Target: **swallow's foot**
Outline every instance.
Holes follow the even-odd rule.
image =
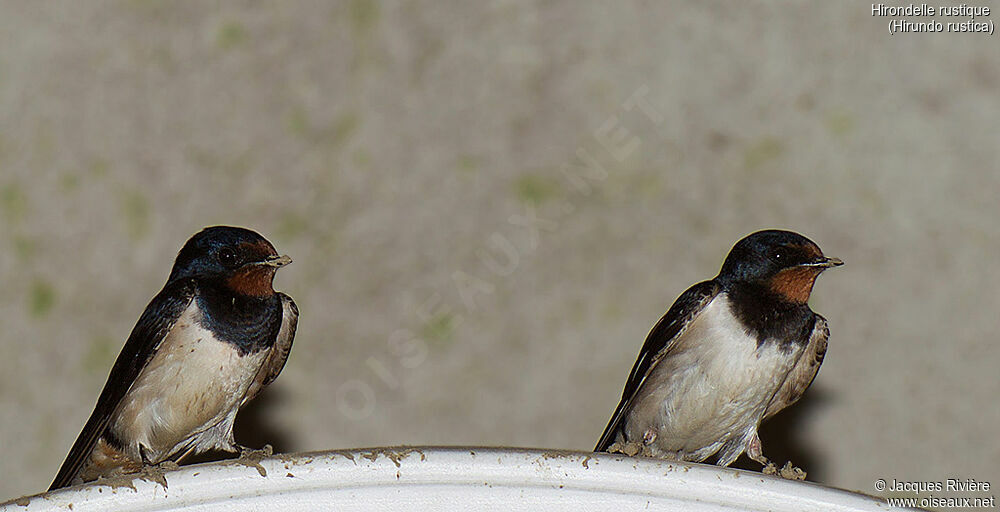
[[[257,458],[259,460],[273,455],[273,447],[267,443],[265,446],[260,449],[255,449],[240,445],[234,445],[239,450],[240,454],[239,459]]]
[[[247,447],[238,446],[241,453],[240,457],[235,460],[235,463],[256,469],[262,477],[267,477],[267,470],[259,463],[264,459],[273,455],[273,449],[270,445],[266,445],[258,450],[251,449]]]
[[[782,468],[778,469],[776,465],[770,462],[762,469],[762,473],[768,475],[775,475],[788,480],[802,481],[806,479],[807,473],[800,468],[796,467],[788,460]]]
[[[161,463],[156,465],[135,466],[128,468],[119,467],[105,474],[98,476],[95,481],[98,483],[109,486],[113,489],[124,488],[128,488],[135,489],[134,480],[143,480],[157,483],[167,490],[167,481],[164,473],[177,467],[175,463],[171,469],[168,464]]]
[[[774,463],[768,462],[761,470],[763,474],[768,475],[775,475],[778,473],[778,469]]]
[[[789,461],[787,461],[778,474],[785,479],[802,481],[806,479],[807,473],[800,468],[796,467]]]
[[[163,472],[173,471],[179,468],[181,466],[177,462],[170,460],[165,460],[154,466],[159,470]]]
[[[178,464],[171,460],[165,460],[153,465],[149,465],[143,466],[140,470],[133,474],[128,476],[132,478],[144,480],[156,483],[167,489],[168,485],[165,473],[179,468]]]
[[[665,458],[652,450],[651,447],[643,443],[631,442],[614,442],[605,450],[609,453],[619,453],[628,456],[634,456],[639,455],[647,457]]]
[[[629,456],[634,456],[642,452],[643,446],[639,443],[632,442],[628,442],[623,445],[622,452]]]

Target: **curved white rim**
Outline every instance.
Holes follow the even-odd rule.
[[[277,455],[262,460],[257,464],[234,460],[188,466],[162,474],[166,485],[137,476],[112,487],[105,483],[92,483],[0,504],[0,512],[63,510],[118,510],[125,511],[208,510],[314,510],[317,506],[337,510],[471,510],[579,510],[582,504],[589,510],[808,510],[863,511],[889,509],[885,501],[857,493],[740,470],[600,453],[478,447],[394,447]]]

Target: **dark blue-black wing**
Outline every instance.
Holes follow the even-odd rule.
[[[111,416],[183,311],[188,307],[196,293],[196,286],[192,280],[179,280],[168,283],[151,301],[134,327],[111,371],[93,412],[71,449],[49,489],[49,491],[70,485],[82,468],[100,437],[104,434]]]
[[[605,451],[612,444],[633,399],[655,363],[667,353],[673,342],[686,328],[691,321],[718,293],[720,288],[715,281],[704,281],[691,287],[680,296],[652,329],[648,335],[625,385],[622,398],[595,448],[595,451]]]

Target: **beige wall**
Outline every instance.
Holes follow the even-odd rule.
[[[383,5],[361,0],[337,3],[4,2],[0,7],[0,330],[0,499],[44,490],[92,408],[118,350],[146,303],[163,284],[175,254],[186,238],[206,224],[229,223],[256,228],[296,260],[275,283],[299,303],[303,320],[284,374],[241,424],[243,441],[293,451],[394,444],[476,444],[591,449],[604,426],[646,332],[687,285],[714,275],[733,242],[751,231],[774,226],[802,232],[848,264],[821,277],[811,305],[829,319],[832,335],[827,361],[803,403],[776,419],[764,435],[765,453],[794,460],[822,483],[870,492],[875,479],[935,480],[956,477],[1000,482],[997,288],[1000,283],[1000,129],[1000,56],[995,35],[887,33],[887,19],[872,17],[869,4],[840,2],[730,3],[427,2]],[[593,157],[604,175],[582,165]]]

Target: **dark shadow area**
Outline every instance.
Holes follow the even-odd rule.
[[[237,416],[234,427],[234,436],[237,443],[255,449],[259,449],[268,444],[272,446],[274,453],[286,453],[297,449],[291,435],[277,426],[277,422],[272,421],[276,414],[276,406],[286,399],[287,394],[282,387],[267,387],[252,401],[243,408]]]
[[[828,475],[828,466],[812,445],[804,444],[799,434],[806,419],[813,415],[819,410],[830,405],[833,396],[823,388],[811,387],[798,402],[779,413],[761,425],[759,432],[764,455],[780,469],[789,460],[794,465],[806,471],[808,481],[823,482]],[[760,472],[761,466],[743,454],[731,467]]]
[[[280,387],[267,387],[253,400],[240,410],[236,418],[234,426],[234,437],[237,444],[253,449],[260,449],[267,445],[271,445],[274,453],[286,453],[296,450],[295,445],[289,433],[276,426],[276,422],[271,421],[276,411],[276,405],[285,399],[286,395]],[[181,463],[185,465],[233,458],[240,455],[215,450],[185,458]]]

